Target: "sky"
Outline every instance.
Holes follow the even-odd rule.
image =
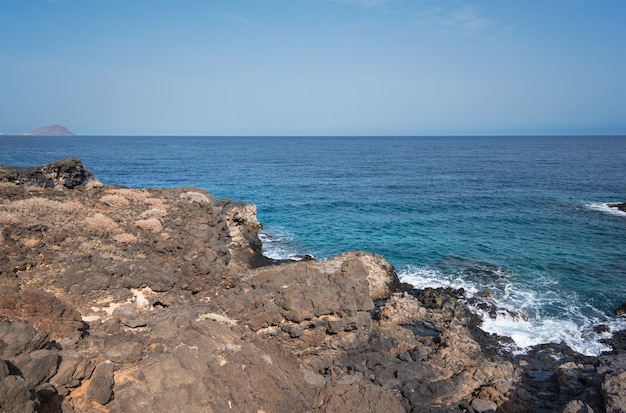
[[[626,0],[160,0],[0,0],[0,133],[16,133],[59,123],[79,135],[497,135],[542,134],[626,134]]]

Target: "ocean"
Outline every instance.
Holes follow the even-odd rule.
[[[598,341],[611,333],[595,331],[594,326],[606,323],[612,330],[626,328],[626,319],[615,316],[614,309],[626,301],[626,214],[606,206],[611,202],[626,202],[626,136],[438,137],[64,137],[0,136],[0,165],[35,166],[68,156],[80,158],[101,182],[138,188],[192,186],[203,188],[218,197],[256,204],[265,254],[274,258],[299,257],[309,253],[320,260],[351,249],[379,253],[394,265],[401,279],[418,287],[461,286],[471,295],[482,294],[503,309],[495,318],[484,314],[484,330],[514,338],[510,351],[519,352],[534,344],[564,341],[582,354],[595,355],[608,348]]]

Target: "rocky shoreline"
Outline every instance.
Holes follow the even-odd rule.
[[[215,198],[201,189],[189,188],[139,190],[101,184],[75,159],[65,159],[37,168],[0,167],[0,412],[127,412],[131,411],[260,412],[626,412],[626,334],[618,333],[610,343],[615,350],[597,357],[581,356],[562,344],[539,346],[516,358],[502,349],[501,338],[481,331],[481,320],[466,308],[463,290],[439,289],[417,290],[399,281],[392,266],[379,256],[361,252],[348,252],[324,261],[277,262],[263,257],[255,206]]]

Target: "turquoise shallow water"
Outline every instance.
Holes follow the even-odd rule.
[[[309,253],[322,259],[352,248],[380,253],[394,265],[403,279],[418,286],[459,285],[474,293],[488,288],[497,304],[527,314],[527,320],[504,315],[486,321],[484,329],[512,336],[520,347],[542,342],[564,340],[580,351],[592,355],[603,349],[591,327],[602,321],[619,328],[623,323],[613,316],[613,309],[626,300],[626,216],[604,206],[608,202],[626,201],[626,137],[199,137],[0,137],[0,164],[37,165],[68,156],[78,157],[103,183],[137,187],[199,186],[215,195],[257,204],[259,221],[264,225],[263,239],[266,254],[277,258]]]

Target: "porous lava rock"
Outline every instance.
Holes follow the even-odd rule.
[[[535,348],[524,356],[513,357],[499,344],[504,339],[481,331],[481,320],[469,311],[464,291],[448,289],[417,290],[400,282],[392,266],[378,255],[351,251],[326,260],[276,261],[263,257],[255,206],[214,197],[199,188],[135,189],[99,184],[78,160],[64,160],[37,168],[0,167],[0,412],[120,412],[124,411],[273,412],[422,412],[623,411],[625,364],[622,346],[598,358],[584,358],[562,344]]]
[[[21,185],[30,185],[47,188],[66,188],[71,189],[75,187],[85,185],[91,182],[95,182],[95,179],[90,171],[84,168],[81,161],[75,158],[65,158],[37,167],[22,167],[0,166],[0,182],[12,182]]]

